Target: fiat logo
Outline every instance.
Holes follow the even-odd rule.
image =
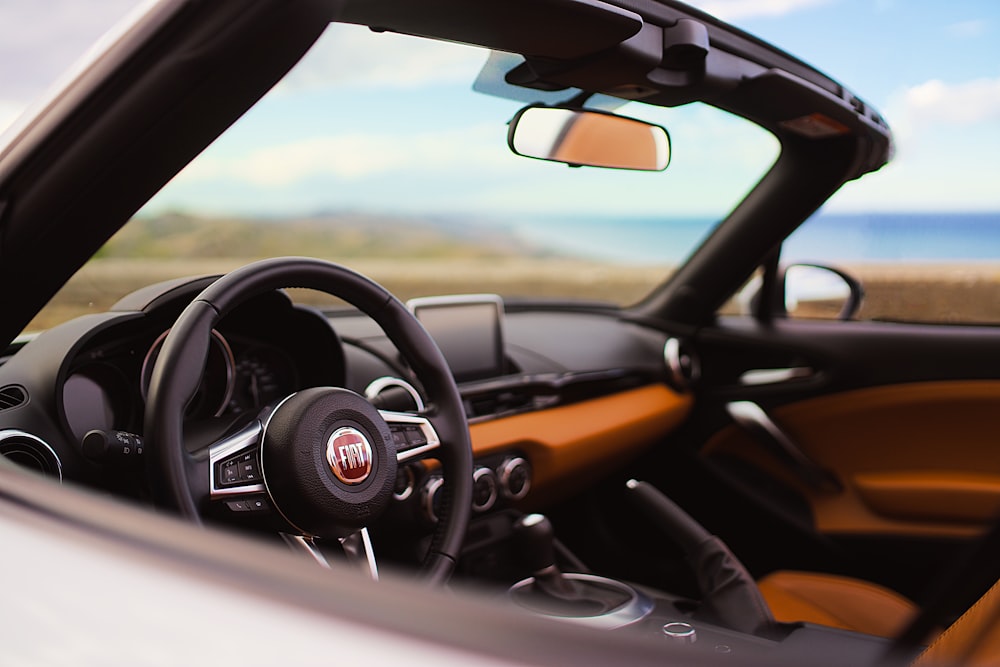
[[[371,473],[373,466],[373,455],[371,446],[363,434],[355,428],[349,427],[344,427],[335,431],[329,439],[326,452],[326,458],[334,475],[342,482],[349,485],[356,485],[365,481]]]

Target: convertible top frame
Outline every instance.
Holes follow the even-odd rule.
[[[638,317],[694,325],[710,321],[718,307],[782,241],[844,183],[883,166],[892,154],[891,134],[878,113],[833,80],[796,59],[705,14],[669,0],[552,0],[510,3],[489,2],[473,13],[462,0],[430,0],[417,11],[412,2],[397,0],[264,0],[204,3],[191,0],[163,0],[129,30],[45,108],[0,152],[0,280],[32,289],[9,291],[0,338],[12,341],[39,308],[151,196],[282,77],[310,47],[332,19],[363,23],[373,27],[470,42],[526,54],[529,73],[519,73],[524,85],[572,87],[641,98],[642,102],[671,106],[699,100],[750,119],[775,134],[783,148],[778,161],[748,197],[725,219],[684,267],[632,311]],[[535,19],[536,30],[523,30],[525,13]]]

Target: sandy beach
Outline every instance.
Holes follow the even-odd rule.
[[[378,281],[403,300],[416,296],[458,293],[497,292],[508,296],[567,297],[608,301],[621,304],[635,303],[666,276],[671,269],[660,266],[627,266],[570,259],[502,258],[446,258],[415,260],[351,258],[342,262]],[[859,318],[905,321],[1000,323],[1000,263],[936,264],[866,264],[841,267],[861,280],[867,296]],[[55,297],[41,317],[32,322],[28,330],[39,330],[80,314],[105,311],[122,296],[141,286],[181,276],[212,274],[230,270],[250,261],[229,258],[180,261],[107,259],[93,260]],[[330,301],[297,292],[296,297],[322,304]]]

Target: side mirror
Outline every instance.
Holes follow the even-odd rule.
[[[860,282],[841,270],[826,266],[809,264],[792,264],[785,268],[781,278],[781,290],[785,315],[791,318],[848,320],[858,313],[864,294]]]
[[[574,166],[587,166],[648,171],[663,171],[670,161],[670,140],[667,131],[662,127],[634,119],[599,111],[557,107],[529,106],[519,111],[510,123],[507,142],[514,153],[522,156],[565,163]]]

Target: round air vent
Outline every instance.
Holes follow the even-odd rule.
[[[0,434],[0,455],[19,465],[58,479],[62,481],[62,470],[61,461],[54,451],[46,442],[35,436],[18,430],[2,430]]]
[[[698,381],[701,372],[699,359],[697,355],[687,342],[672,337],[667,340],[664,347],[664,359],[668,369],[670,382],[673,387],[681,391],[685,391]]]
[[[404,380],[394,377],[383,377],[370,382],[364,393],[366,397],[376,408],[398,412],[421,412],[425,406],[420,395],[412,385]]]
[[[17,385],[8,385],[0,388],[0,411],[17,407],[27,402],[27,394],[24,388]]]

